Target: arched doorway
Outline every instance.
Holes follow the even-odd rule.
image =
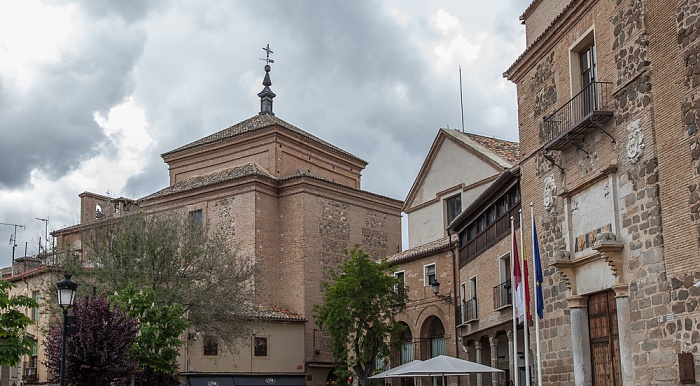
[[[414,350],[413,337],[410,329],[408,325],[402,322],[403,329],[400,334],[399,337],[400,352],[399,365],[403,364],[408,363],[414,360]]]
[[[446,354],[445,333],[444,325],[439,318],[433,317],[431,321],[428,334],[429,344],[429,357],[431,358]]]

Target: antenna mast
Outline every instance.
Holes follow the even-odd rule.
[[[23,228],[27,228],[23,225],[7,223],[0,223],[0,225],[12,226],[14,227],[14,231],[10,241],[10,243],[12,246],[12,262],[11,271],[12,276],[14,276],[14,270],[15,254],[15,250],[17,246],[16,241],[17,241],[16,236],[17,227]]]
[[[459,67],[460,91],[460,95],[461,113],[462,133],[466,132],[465,131],[464,124],[464,117],[463,98],[462,83],[462,79],[461,64]]]

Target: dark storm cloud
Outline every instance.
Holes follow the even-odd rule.
[[[2,136],[0,143],[0,163],[4,166],[0,171],[0,186],[7,188],[18,188],[27,183],[32,170],[39,169],[53,178],[59,178],[77,166],[80,161],[95,155],[97,151],[109,151],[109,144],[98,149],[97,145],[104,140],[103,132],[94,121],[93,112],[105,113],[131,93],[134,87],[131,73],[144,41],[144,33],[138,29],[131,29],[114,19],[93,20],[90,35],[74,41],[56,62],[43,66],[27,91],[7,86],[10,82],[3,73],[0,78],[6,86],[0,89]]]
[[[300,2],[261,1],[228,3],[228,7],[210,8],[188,3],[176,13],[165,13],[160,27],[170,26],[167,36],[152,29],[138,71],[139,86],[134,98],[147,109],[147,118],[157,142],[157,153],[165,152],[234,124],[259,112],[256,93],[262,89],[263,46],[269,42],[273,51],[272,77],[276,115],[287,121],[369,161],[363,188],[403,199],[439,127],[459,128],[461,120],[457,63],[451,76],[438,77],[415,37],[436,42],[442,37],[427,17],[401,25],[384,11],[382,2],[372,0],[337,2],[315,0]],[[503,137],[508,130],[515,131],[515,116],[507,119],[512,127],[489,132],[494,125],[485,111],[489,108],[514,104],[497,92],[482,92],[477,84],[484,82],[483,73],[465,75],[465,121],[469,130]],[[150,167],[128,181],[127,188],[133,191],[155,191],[165,186],[168,176],[156,178],[158,167]],[[385,186],[378,177],[385,171],[403,182]],[[493,82],[498,82],[503,68],[491,68]],[[512,28],[501,33],[506,36],[517,32]],[[163,165],[155,154],[150,162]],[[390,165],[373,160],[394,160]],[[515,14],[509,23],[518,25]],[[251,82],[259,87],[251,91]]]

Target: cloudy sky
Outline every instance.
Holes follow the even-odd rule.
[[[516,88],[501,75],[524,49],[524,28],[518,20],[530,0],[315,0],[279,1],[265,0],[82,1],[0,0],[0,222],[27,226],[17,230],[18,257],[24,255],[25,242],[33,255],[45,231],[45,223],[35,218],[49,219],[49,231],[79,222],[79,193],[86,191],[136,199],[167,186],[169,174],[160,154],[249,118],[259,112],[258,92],[262,89],[264,45],[272,48],[272,89],[277,95],[273,109],[278,117],[370,162],[363,174],[363,189],[399,199],[404,199],[439,128],[461,128],[458,67],[462,68],[465,130],[517,141]],[[12,226],[0,226],[0,266],[10,265]]]

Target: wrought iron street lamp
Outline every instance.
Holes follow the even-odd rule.
[[[439,292],[440,284],[436,279],[432,284],[432,289],[434,294],[441,300],[451,304],[452,301],[451,294],[444,295],[440,295]]]
[[[60,375],[60,386],[65,386],[65,350],[67,330],[68,309],[73,305],[74,297],[78,284],[71,280],[71,275],[65,274],[64,279],[57,283],[58,295],[58,304],[62,307],[64,319],[63,320],[62,345],[61,350]]]

